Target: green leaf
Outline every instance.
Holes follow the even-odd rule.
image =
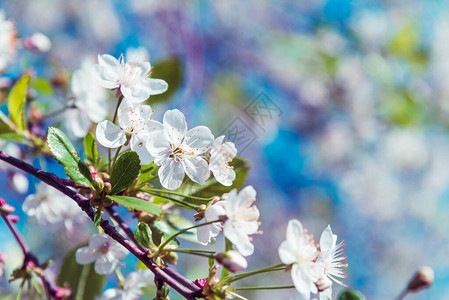
[[[143,222],[139,222],[139,223],[134,233],[134,236],[137,242],[142,246],[150,249],[154,249],[156,247],[155,246],[152,240],[152,233],[150,228],[147,224]]]
[[[47,141],[50,151],[55,159],[62,165],[63,165],[67,175],[76,183],[86,186],[91,186],[89,180],[80,172],[79,165],[80,158],[77,152],[73,146],[70,141],[62,131],[53,127],[49,127],[48,132]]]
[[[155,103],[164,101],[170,99],[173,95],[180,87],[183,81],[183,70],[182,61],[177,57],[173,57],[159,62],[154,65],[151,76],[153,78],[161,79],[165,80],[168,84],[168,90],[162,94],[156,95],[151,95],[150,100],[152,105]]]
[[[97,162],[98,156],[98,152],[96,142],[92,134],[90,133],[89,133],[85,136],[84,141],[84,147],[85,153],[89,161],[93,164],[94,164]]]
[[[246,179],[250,167],[249,163],[245,160],[239,157],[235,157],[230,165],[234,167],[234,171],[236,172],[236,178],[231,186],[225,186],[218,182],[212,177],[208,179],[204,185],[200,185],[192,182],[189,179],[188,184],[175,191],[180,193],[192,196],[208,198],[214,196],[219,196],[232,190],[232,189],[239,188],[243,185]],[[202,204],[202,203],[193,199],[187,197],[182,200],[194,204]]]
[[[157,177],[156,167],[153,162],[151,164],[143,166],[141,166],[141,172],[138,179],[138,184],[142,184],[147,183],[151,180]]]
[[[12,88],[8,96],[7,103],[8,110],[10,118],[19,130],[23,130],[27,128],[26,124],[25,111],[26,95],[28,84],[30,80],[30,75],[25,75],[16,82]]]
[[[63,260],[57,280],[57,286],[66,286],[73,291],[72,299],[77,300],[93,300],[102,293],[106,280],[106,276],[97,274],[94,270],[94,264],[84,265],[80,265],[76,262],[75,253],[77,249],[74,249],[67,254]]]
[[[36,78],[32,80],[31,86],[39,92],[39,93],[47,95],[50,95],[54,93],[53,87],[50,81],[44,78]]]
[[[16,133],[0,133],[0,140],[9,141],[13,141],[21,143],[25,141],[25,140],[24,136]]]
[[[171,235],[172,235],[176,233],[178,231],[173,230],[165,221],[154,221],[150,226],[150,227],[152,231],[153,242],[158,245],[160,245],[162,240],[164,236],[166,241]],[[169,243],[178,246],[179,242],[176,238]]]
[[[128,208],[134,209],[147,212],[152,214],[158,216],[161,214],[162,210],[160,207],[153,203],[139,198],[130,197],[126,196],[109,195],[106,197]]]
[[[82,175],[91,183],[91,184],[93,188],[94,181],[93,176],[87,165],[84,161],[80,160],[79,159],[78,166],[78,167]]]
[[[119,156],[113,167],[110,180],[111,186],[111,194],[116,194],[125,189],[129,187],[134,181],[138,177],[140,169],[140,160],[136,152],[132,151],[127,151],[129,152],[125,152]]]
[[[347,289],[343,291],[340,294],[338,299],[341,300],[365,300],[366,298],[362,293],[356,290],[351,289]]]

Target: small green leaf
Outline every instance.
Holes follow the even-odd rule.
[[[366,300],[366,297],[360,292],[356,290],[351,289],[347,289],[343,291],[340,294],[338,299],[341,300]]]
[[[80,172],[79,165],[80,158],[77,152],[73,146],[70,141],[62,131],[53,127],[49,127],[48,132],[47,141],[50,151],[55,159],[62,165],[63,165],[67,175],[76,183],[86,186],[91,186],[89,180]]]
[[[106,276],[97,274],[94,270],[94,264],[84,265],[80,265],[76,262],[75,253],[77,249],[74,249],[67,254],[63,260],[57,280],[57,285],[66,287],[72,289],[72,299],[94,300],[96,297],[100,296],[106,282]]]
[[[85,153],[89,161],[93,164],[94,164],[97,162],[98,156],[98,152],[96,142],[92,134],[90,133],[89,133],[85,136],[84,141],[84,147]]]
[[[225,186],[218,182],[212,177],[208,179],[204,185],[200,185],[189,180],[185,182],[184,186],[175,191],[187,195],[192,196],[208,198],[214,196],[219,196],[232,190],[232,189],[239,188],[243,185],[246,179],[250,167],[249,163],[245,160],[239,157],[235,157],[230,165],[234,167],[234,171],[236,172],[236,178],[231,186]],[[201,204],[203,203],[187,197],[182,200],[194,204]]]
[[[111,184],[111,194],[116,194],[125,189],[129,187],[134,181],[138,177],[140,169],[140,160],[136,152],[128,151],[120,155],[114,165],[112,170],[110,182]]]
[[[150,100],[152,105],[155,103],[164,101],[170,99],[173,95],[180,87],[183,81],[183,70],[182,61],[177,57],[173,57],[156,63],[152,71],[151,77],[165,80],[168,84],[168,90],[162,94],[156,95],[151,95]]]
[[[99,227],[101,222],[102,213],[102,209],[101,208],[97,208],[96,211],[94,218],[94,223],[96,227]]]
[[[94,181],[93,176],[87,165],[84,161],[80,160],[79,159],[78,166],[78,167],[82,175],[91,183],[91,184],[93,188]]]
[[[160,207],[153,203],[139,198],[130,197],[126,196],[108,195],[107,197],[111,200],[112,200],[124,206],[129,208],[147,212],[157,216],[161,214],[162,210]]]
[[[142,246],[150,249],[154,249],[156,247],[155,246],[152,240],[152,233],[149,226],[145,223],[140,221],[134,233],[134,236],[137,242]]]
[[[25,111],[26,96],[28,84],[30,80],[30,75],[25,75],[16,82],[12,88],[8,96],[7,103],[8,110],[10,118],[19,130],[23,130],[27,128],[26,124]]]
[[[163,240],[167,240],[170,236],[176,233],[177,231],[172,229],[165,221],[154,221],[150,226],[150,227],[152,231],[153,240],[155,244],[160,245]],[[178,246],[179,242],[176,238],[169,243],[170,244]]]
[[[139,175],[138,180],[138,184],[143,184],[148,183],[148,182],[156,177],[157,177],[156,167],[153,162],[151,164],[143,166],[142,164],[141,168],[141,172]]]
[[[39,93],[47,95],[50,95],[54,93],[53,87],[50,81],[44,78],[36,78],[32,80],[31,86],[39,92]]]

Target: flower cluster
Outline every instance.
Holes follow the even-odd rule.
[[[286,240],[279,246],[279,257],[284,264],[291,266],[291,276],[294,284],[300,295],[300,299],[310,299],[310,295],[320,293],[320,299],[330,299],[332,294],[332,281],[344,285],[338,278],[345,278],[346,276],[342,268],[346,268],[347,264],[342,262],[347,259],[343,256],[343,242],[337,244],[337,236],[333,234],[330,225],[323,231],[320,240],[320,251],[314,243],[312,235],[307,234],[307,230],[303,229],[302,225],[297,219],[289,221],[286,233]]]

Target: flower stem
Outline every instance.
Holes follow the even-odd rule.
[[[115,155],[113,159],[112,166],[114,165],[117,159],[118,155],[120,151],[123,146],[120,146],[116,151]]]
[[[164,193],[174,195],[181,196],[181,197],[193,199],[207,202],[211,201],[211,198],[198,197],[194,196],[186,195],[179,193],[167,190],[151,188],[144,188],[143,191],[151,193],[152,192]]]
[[[295,286],[293,285],[288,285],[284,286],[275,286],[257,287],[258,286],[250,287],[240,287],[229,289],[227,290],[229,291],[246,290],[269,290],[282,289],[286,289],[295,288]]]
[[[16,300],[20,300],[21,298],[21,296],[23,291],[24,283],[25,285],[25,280],[23,280],[18,291],[16,298]]]
[[[197,210],[199,206],[186,202],[169,197],[155,193],[148,192],[150,193],[148,194],[155,196],[163,198],[180,205],[182,206],[186,206],[192,209]]]
[[[252,271],[250,271],[233,275],[223,280],[224,283],[230,283],[244,278],[262,273],[263,273],[282,270],[286,269],[284,264],[278,264],[280,265],[276,265]]]
[[[211,224],[219,222],[223,222],[220,220],[213,220],[215,221],[211,221],[203,223],[198,224],[184,229],[169,237],[163,244],[159,246],[159,251],[157,252],[162,252],[165,246],[169,244],[175,238],[183,233],[195,228]]]

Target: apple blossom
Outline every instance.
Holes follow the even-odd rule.
[[[109,274],[114,270],[118,263],[120,259],[124,259],[129,252],[125,248],[110,237],[106,234],[96,234],[90,237],[88,246],[80,248],[76,252],[76,260],[79,264],[84,265],[89,264],[95,261],[95,271],[99,274]]]
[[[148,150],[154,157],[154,163],[160,167],[158,173],[162,186],[170,190],[177,189],[182,184],[185,174],[193,181],[203,185],[210,175],[209,167],[205,159],[201,157],[209,148],[214,139],[210,129],[204,126],[197,126],[189,131],[183,113],[176,109],[165,112],[163,119],[163,130],[154,132],[148,140],[147,146]]]
[[[216,223],[209,224],[197,228],[197,238],[200,243],[204,245],[208,244],[212,238],[214,238],[219,234],[222,229],[222,225],[220,221]],[[218,220],[221,215],[226,215],[225,209],[225,205],[226,201],[221,201],[211,205],[206,209],[204,219],[204,223],[216,220]]]
[[[105,91],[97,85],[93,84],[93,71],[88,67],[88,63],[86,60],[80,69],[73,72],[71,83],[71,90],[74,96],[74,99],[69,108],[65,112],[65,117],[64,121],[68,130],[72,132],[78,138],[84,137],[88,132],[92,122],[97,123],[105,119],[108,113],[107,106],[107,100]]]
[[[217,181],[226,186],[231,186],[233,181],[236,177],[235,171],[234,171],[232,166],[229,166],[229,164],[236,155],[237,153],[234,143],[230,142],[223,142],[225,136],[221,136],[216,138],[211,147],[210,154],[210,160],[209,165],[210,169],[214,176]]]
[[[147,149],[146,142],[150,133],[158,130],[162,130],[162,125],[158,122],[151,120],[151,116],[153,112],[149,105],[145,105],[133,104],[124,98],[118,109],[118,120],[120,127],[107,120],[99,123],[96,129],[96,136],[99,143],[108,148],[116,148],[125,144],[129,137],[130,148],[138,154],[142,164],[148,164],[153,161],[153,157]]]
[[[116,59],[110,55],[105,54],[103,55],[98,55],[98,64],[94,65],[94,69],[98,83],[105,88],[111,89],[115,89],[119,88],[123,96],[133,103],[140,103],[148,99],[151,95],[155,95],[163,93],[168,89],[168,85],[164,80],[149,78],[151,71],[151,64],[146,61],[137,61],[125,62],[123,55],[118,59]]]
[[[281,261],[287,265],[291,265],[291,276],[294,284],[301,297],[305,299],[310,299],[310,293],[317,293],[318,291],[317,287],[315,284],[318,280],[320,275],[319,268],[315,262],[318,252],[311,235],[306,234],[301,223],[297,220],[290,220],[287,227],[286,236],[286,240],[282,242],[278,250]]]
[[[226,238],[234,244],[239,252],[244,256],[248,256],[254,253],[254,246],[251,242],[251,238],[247,235],[255,234],[258,233],[258,228],[259,224],[258,220],[259,216],[259,211],[256,206],[251,204],[256,200],[256,190],[251,186],[247,186],[238,193],[236,189],[232,190],[228,195],[227,199],[224,204],[225,212],[227,219],[223,226],[223,232]]]
[[[154,281],[154,277],[152,273],[148,270],[139,270],[130,273],[126,276],[125,281],[123,288],[112,288],[105,291],[97,300],[135,300],[139,299],[142,293],[141,289],[146,286],[150,285]]]

